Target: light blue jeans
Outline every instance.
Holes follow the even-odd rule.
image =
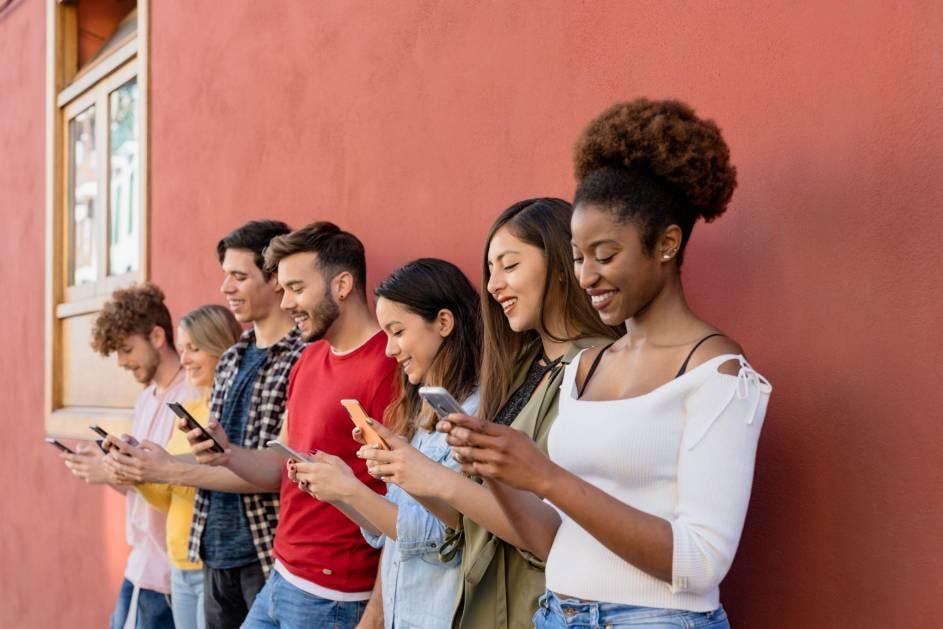
[[[366,606],[366,601],[358,602],[340,602],[322,598],[303,591],[289,583],[273,569],[265,585],[256,597],[247,617],[242,625],[242,629],[306,629],[310,628],[327,629],[354,629],[358,623]]]
[[[620,604],[588,602],[571,599],[561,599],[548,590],[540,599],[538,610],[532,619],[535,629],[612,629],[624,627],[651,629],[731,629],[723,607],[709,612],[695,612],[683,610],[642,607]]]
[[[176,629],[205,629],[204,597],[203,588],[204,577],[202,569],[190,570],[183,570],[176,568],[172,568],[171,577],[171,606]]]
[[[137,601],[135,629],[175,629],[167,594],[140,588]],[[110,621],[110,629],[123,629],[131,609],[134,587],[130,581],[124,579],[121,586],[115,608]]]

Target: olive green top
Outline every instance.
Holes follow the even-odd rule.
[[[529,553],[506,543],[463,515],[460,530],[452,531],[442,548],[445,554],[463,544],[461,569],[463,574],[452,629],[528,629],[532,627],[532,618],[538,607],[538,599],[545,591],[544,563]],[[575,341],[543,384],[537,388],[530,400],[510,425],[531,437],[543,452],[547,453],[547,436],[558,411],[558,396],[564,369],[582,349],[606,343],[609,339],[587,338]],[[512,390],[516,390],[523,382],[531,364],[537,357],[539,348],[534,348],[519,365]]]

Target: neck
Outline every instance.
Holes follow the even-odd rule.
[[[155,393],[159,395],[164,393],[174,381],[180,370],[180,365],[179,358],[176,353],[164,349],[161,353],[161,359],[154,377]]]
[[[627,337],[638,340],[647,340],[656,344],[672,344],[677,342],[678,332],[691,325],[696,318],[686,302],[679,274],[675,274],[649,304],[632,317],[626,320]]]
[[[324,338],[336,352],[346,352],[358,347],[379,331],[379,326],[374,315],[363,301],[352,297],[350,301],[342,305],[339,316],[325,333]]]
[[[292,319],[288,314],[276,306],[263,318],[254,320],[253,325],[255,336],[256,346],[259,348],[266,348],[272,346],[288,334],[294,326]]]
[[[549,332],[540,332],[540,338],[546,358],[553,360],[565,353],[571,345],[571,341],[558,339],[570,339],[576,335],[572,331],[568,330],[565,322],[561,321],[559,316],[548,322]]]

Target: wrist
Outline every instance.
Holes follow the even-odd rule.
[[[559,485],[559,472],[563,469],[548,459],[541,472],[537,476],[533,487],[528,488],[531,492],[542,498],[546,498],[550,499],[555,490]]]

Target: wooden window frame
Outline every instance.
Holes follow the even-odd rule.
[[[98,312],[113,289],[149,278],[149,154],[149,79],[148,57],[150,0],[137,0],[137,31],[117,44],[107,55],[77,72],[77,8],[60,0],[46,0],[46,98],[45,261],[45,429],[47,434],[69,438],[90,438],[89,424],[97,423],[113,433],[130,432],[132,409],[101,406],[68,406],[63,403],[63,325],[68,318]],[[104,263],[103,279],[91,284],[69,287],[69,196],[69,146],[68,127],[70,118],[90,105],[108,101],[111,92],[136,76],[138,85],[138,155],[139,258],[137,271],[108,277],[108,258],[110,218],[109,185],[100,190],[101,207],[105,209],[97,243],[105,250],[98,252],[98,264]],[[108,124],[102,130],[96,126],[96,147],[107,157],[110,152]],[[103,178],[111,177],[106,168]]]

